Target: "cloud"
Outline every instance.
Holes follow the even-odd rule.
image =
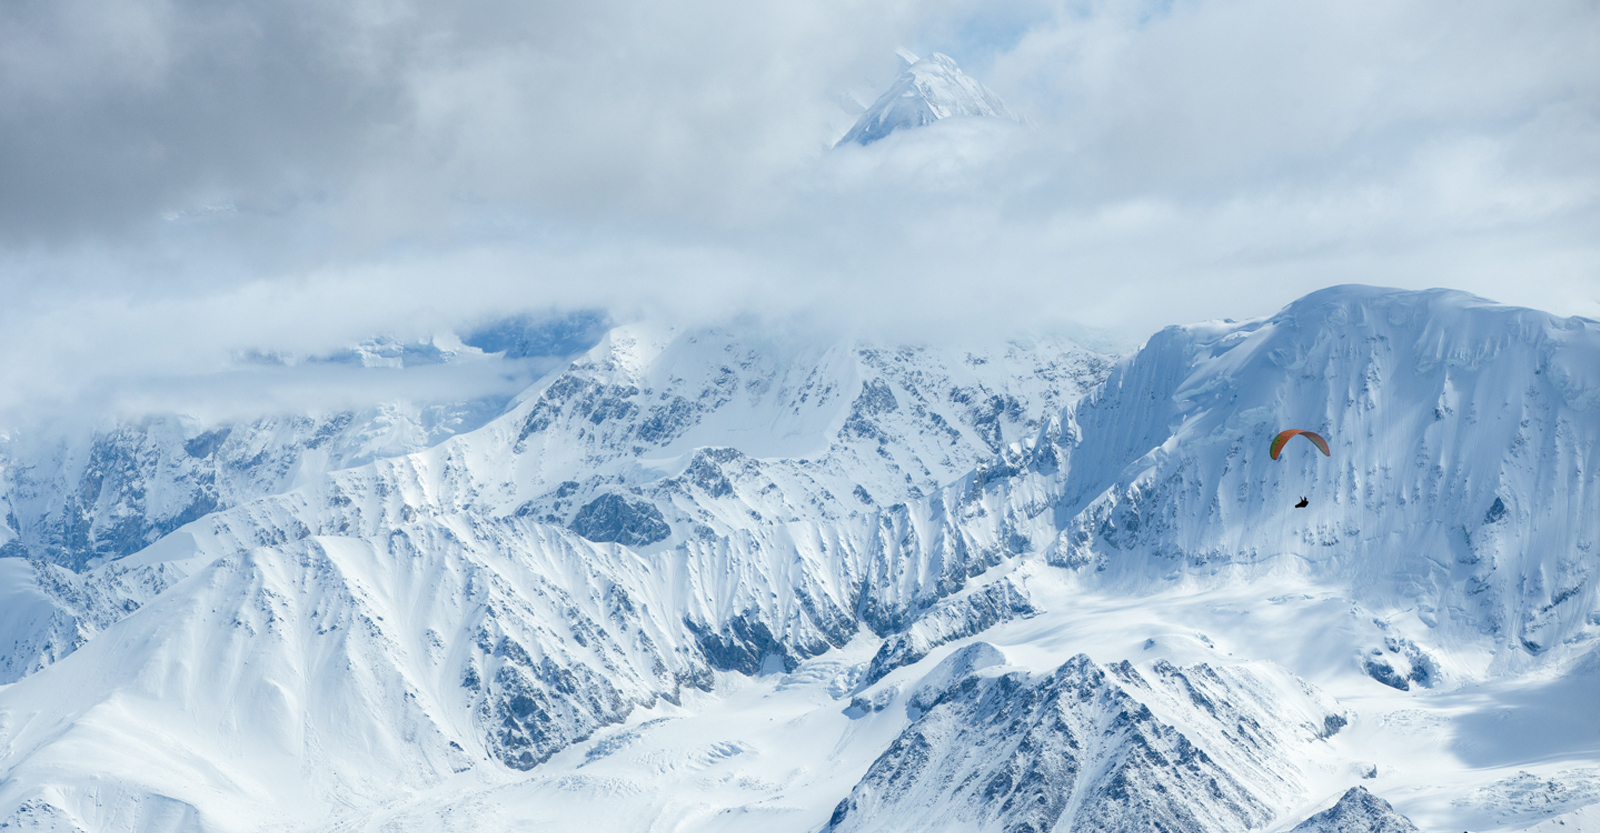
[[[736,316],[792,317],[895,337],[995,336],[1069,320],[1140,336],[1167,322],[1263,314],[1328,283],[1450,286],[1562,313],[1600,314],[1600,25],[1600,10],[1586,0],[1515,6],[1486,0],[1361,0],[1332,7],[1253,0],[755,2],[529,4],[495,0],[447,4],[410,0],[222,5],[189,0],[64,0],[0,8],[0,294],[0,350],[17,358],[0,373],[0,408],[65,400],[121,379],[216,372],[242,350],[326,351],[380,332],[416,337],[502,312],[559,307],[692,322]],[[900,46],[948,52],[1029,119],[1028,126],[949,122],[862,148],[827,149],[850,122],[835,103],[842,93],[886,87]]]
[[[287,214],[335,223],[339,235],[363,243],[477,219],[461,209],[500,205],[555,216],[722,201],[821,147],[829,92],[885,57],[915,11],[910,4],[738,2],[717,0],[668,5],[604,0],[581,4],[407,0],[217,4],[194,0],[65,0],[8,4],[0,13],[0,231],[14,241],[73,241],[133,229],[152,219],[225,203],[266,224]]]

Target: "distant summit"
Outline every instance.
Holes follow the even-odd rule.
[[[1001,99],[978,81],[962,73],[952,58],[939,53],[934,53],[913,63],[896,79],[895,83],[864,112],[851,129],[837,144],[855,143],[866,145],[883,138],[896,130],[923,126],[953,116],[981,116],[1017,120]]]

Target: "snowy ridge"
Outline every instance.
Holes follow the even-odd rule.
[[[884,138],[894,131],[925,126],[943,119],[966,116],[1017,120],[1000,98],[979,82],[961,72],[954,60],[940,53],[934,53],[915,62],[860,116],[855,124],[837,144],[855,143],[866,145]]]

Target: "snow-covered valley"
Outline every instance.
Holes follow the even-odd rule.
[[[23,830],[1189,830],[1394,829],[1571,830],[1600,826],[1600,611],[1593,546],[1600,535],[1600,324],[1495,305],[1461,293],[1333,287],[1265,319],[1167,328],[1125,358],[1045,337],[990,346],[902,346],[728,330],[625,325],[493,411],[332,463],[310,444],[326,414],[216,426],[178,418],[59,458],[133,460],[86,499],[81,480],[7,453],[8,557],[0,565],[0,825]],[[71,549],[63,529],[108,530],[150,495],[184,496],[138,518],[139,544]],[[232,477],[201,506],[180,486],[220,452]],[[1298,444],[1271,460],[1268,440],[1291,426],[1327,436],[1331,458]],[[334,448],[377,448],[374,430],[346,417]]]

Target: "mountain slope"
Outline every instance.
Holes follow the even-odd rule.
[[[1232,325],[1199,325],[1162,331],[1074,412],[1070,472],[1062,481],[1053,516],[1061,529],[1048,554],[1053,563],[1104,571],[1108,580],[1140,583],[1153,576],[1218,574],[1230,570],[1295,570],[1348,585],[1358,597],[1380,603],[1416,606],[1419,622],[1451,634],[1488,634],[1501,645],[1534,655],[1577,635],[1596,636],[1595,542],[1600,539],[1600,518],[1588,509],[1600,504],[1600,419],[1600,323],[1499,306],[1455,291],[1401,292],[1339,286],[1308,296],[1268,319]],[[1334,455],[1325,459],[1307,444],[1291,443],[1277,462],[1266,455],[1271,436],[1293,426],[1326,435]],[[1303,495],[1311,505],[1292,508]]]

